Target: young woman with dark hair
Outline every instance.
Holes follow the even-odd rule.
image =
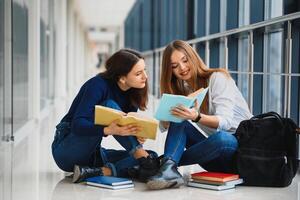
[[[122,126],[117,125],[115,122],[106,127],[94,124],[94,117],[95,105],[101,105],[123,111],[124,113],[138,111],[136,109],[145,110],[148,98],[148,85],[144,59],[139,52],[129,49],[122,49],[111,56],[106,63],[106,71],[95,76],[84,83],[74,100],[68,112],[57,126],[56,131],[55,138],[52,144],[52,153],[55,161],[59,168],[67,172],[74,172],[73,178],[73,182],[80,182],[89,177],[100,175],[128,177],[128,170],[137,165],[140,167],[140,174],[136,174],[140,179],[145,180],[156,172],[158,167],[156,160],[157,154],[152,151],[147,151],[143,149],[142,144],[145,141],[141,138],[136,138],[135,135],[140,128],[133,124]],[[106,149],[101,146],[102,137],[112,135],[126,150],[122,150]]]

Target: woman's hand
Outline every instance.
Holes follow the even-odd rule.
[[[164,129],[168,129],[170,125],[170,122],[168,121],[160,121],[160,122]]]
[[[198,111],[197,111],[196,107],[188,108],[182,105],[178,105],[178,106],[172,108],[171,110],[171,114],[177,117],[181,118],[185,120],[192,120],[196,119],[198,115]]]
[[[117,121],[114,121],[108,126],[104,128],[104,134],[107,135],[111,135],[128,136],[134,136],[136,135],[139,130],[140,132],[140,127],[134,124],[124,125],[126,126],[121,126],[117,124]]]
[[[144,144],[146,142],[146,138],[142,137],[137,137],[137,140],[140,144]]]

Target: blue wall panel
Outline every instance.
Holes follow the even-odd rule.
[[[227,15],[226,24],[226,30],[228,30],[233,29],[238,27],[238,0],[227,0],[227,8],[231,8],[226,10]]]
[[[217,33],[220,31],[220,0],[211,0],[210,3],[210,34]]]
[[[219,65],[219,42],[217,41],[214,41],[210,42],[210,60],[209,67],[212,68],[217,68],[221,67]]]
[[[250,3],[250,21],[251,25],[252,23],[256,23],[264,20],[264,1],[260,0],[251,0]]]
[[[198,0],[197,3],[197,23],[196,32],[196,36],[199,37],[205,36],[206,32],[205,28],[206,14],[206,0]]]

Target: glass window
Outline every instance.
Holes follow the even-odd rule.
[[[215,40],[211,41],[210,41],[209,45],[210,49],[209,62],[209,67],[214,68],[219,68],[220,66],[219,60],[220,60],[219,56],[220,54],[219,41]]]
[[[295,77],[295,76],[291,78],[291,111],[290,116],[296,123],[300,124],[300,115],[299,117],[300,112],[300,108],[299,104],[300,100],[300,86],[299,88],[300,82],[300,77]]]
[[[227,0],[222,0],[220,3],[220,32],[222,32],[226,31],[226,27],[227,11],[226,13],[227,5]],[[226,63],[225,62],[225,45],[224,40],[220,40],[219,53],[219,67],[224,67]]]
[[[284,101],[283,97],[284,87],[284,77],[278,74],[283,72],[283,33],[281,29],[268,33],[265,37],[266,42],[265,47],[265,55],[264,68],[265,72],[270,73],[270,75],[265,75],[264,79],[265,89],[264,93],[265,103],[265,111],[269,111],[271,110],[279,113],[283,113],[283,105]],[[283,0],[274,1],[270,0],[265,0],[265,19],[269,19],[275,17],[283,15]]]
[[[248,37],[246,36],[241,36],[238,41],[238,71],[243,73],[239,73],[237,79],[237,83],[240,90],[246,100],[248,100],[249,82],[249,75],[245,72],[249,72],[248,53]],[[250,0],[240,0],[239,3],[239,27],[246,26],[244,25],[249,25],[250,21]]]
[[[283,14],[283,0],[275,0],[277,1],[271,0],[265,0],[265,19],[268,19],[280,16],[284,15]]]
[[[226,17],[226,21],[227,25],[226,26],[227,30],[233,29],[238,27],[238,16],[239,10],[238,4],[239,6],[239,0],[226,0],[227,2],[226,8],[227,7],[229,8],[227,9],[226,10],[227,14]]]
[[[195,29],[195,33],[196,37],[200,37],[206,35],[206,1],[204,0],[196,0],[195,3],[195,13],[196,17],[194,22]]]
[[[282,113],[283,97],[282,93],[284,88],[283,89],[284,83],[284,78],[278,73],[282,73],[283,65],[283,44],[282,46],[283,38],[282,40],[283,35],[282,32],[275,32],[277,33],[272,33],[267,36],[267,38],[266,51],[267,51],[265,59],[266,59],[265,64],[266,64],[265,69],[266,73],[271,73],[271,75],[266,76],[266,83],[265,81],[266,87],[265,97],[266,103],[266,111],[272,111],[270,110],[277,112]],[[278,74],[279,75],[274,75],[274,74]]]
[[[210,10],[210,17],[209,21],[210,25],[209,30],[210,30],[210,34],[216,33],[220,32],[220,0],[210,0],[210,6],[209,4]]]
[[[12,34],[13,40],[12,49],[13,75],[13,133],[24,124],[28,119],[28,5],[28,0],[13,0],[12,13],[13,32]]]
[[[157,48],[161,46],[160,42],[161,30],[160,24],[161,18],[161,5],[160,7],[161,2],[158,0],[154,0],[153,3],[153,11],[154,15],[153,19],[154,33],[154,42],[155,46],[153,47]],[[177,36],[177,28],[176,30],[176,38]]]
[[[253,114],[255,115],[259,114],[263,112],[262,108],[263,100],[263,75],[254,75],[253,86],[253,98],[252,96],[253,104]],[[263,48],[263,39],[264,37],[262,33],[258,32],[254,32],[253,36],[254,42],[254,68],[254,72],[263,72],[263,57],[264,53]]]
[[[205,35],[209,35],[210,33],[209,34],[210,26],[210,2],[211,2],[210,0],[206,0],[206,5],[205,3],[206,9],[206,13],[204,14],[206,14],[205,18],[206,22],[205,20],[205,27],[206,25],[205,30]]]
[[[219,44],[219,56],[220,54],[219,59],[219,67],[223,67],[221,68],[225,67],[226,63],[224,62],[226,61],[225,58],[225,44],[223,40],[221,40]]]
[[[226,30],[226,26],[227,12],[227,0],[221,0],[220,3],[220,32],[222,32]]]
[[[263,95],[262,87],[263,83],[263,75],[254,75],[253,80],[253,113],[255,115],[261,114],[262,113],[262,109]]]
[[[160,96],[160,84],[161,70],[160,65],[161,67],[162,60],[162,56],[161,54],[163,53],[159,52],[155,54],[155,65],[156,63],[155,70],[155,76],[159,78],[158,79],[155,83],[156,84],[155,87],[155,94],[157,98],[160,98],[161,94]]]
[[[48,16],[48,1],[46,0],[40,2],[40,12],[41,16],[40,21],[40,84],[40,96],[41,94],[40,101],[41,110],[45,107],[48,95],[48,86],[47,81],[48,83],[48,78],[49,72],[48,74],[49,62],[49,33],[50,35]]]
[[[3,137],[4,135],[4,95],[4,0],[0,0],[0,133],[1,131],[0,137],[0,141],[3,133]],[[1,192],[1,188],[0,190]]]
[[[238,71],[242,73],[239,73],[238,76],[238,86],[245,99],[248,100],[249,82],[249,75],[246,73],[249,72],[248,52],[249,51],[248,46],[248,39],[247,37],[243,37],[239,39],[238,50]]]
[[[154,79],[156,78],[153,73],[154,70],[153,65],[154,64],[153,61],[153,56],[152,54],[150,55],[145,56],[146,70],[148,78],[148,82],[149,86],[148,84],[149,92],[151,94],[155,94],[153,93],[154,89],[154,84],[156,80]]]
[[[241,27],[249,24],[250,22],[250,0],[240,0],[239,3],[239,27]]]
[[[232,36],[228,38],[228,69],[231,71],[237,71],[238,53],[238,38],[234,37],[236,36]]]
[[[205,43],[198,43],[197,42],[196,47],[197,52],[203,61],[205,61]]]

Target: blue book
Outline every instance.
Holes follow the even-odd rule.
[[[174,122],[178,123],[183,121],[183,119],[173,116],[170,111],[174,107],[180,105],[190,108],[194,106],[194,102],[197,100],[199,106],[201,105],[203,101],[208,90],[208,88],[204,88],[206,89],[201,89],[195,92],[194,91],[194,95],[187,97],[188,96],[179,95],[167,94],[163,94],[161,99],[157,110],[154,117],[159,120],[163,121],[167,121]]]
[[[94,177],[88,178],[85,180],[87,185],[96,186],[104,188],[113,189],[118,189],[133,188],[134,186],[132,180],[126,178],[122,178],[109,176],[98,176]]]

